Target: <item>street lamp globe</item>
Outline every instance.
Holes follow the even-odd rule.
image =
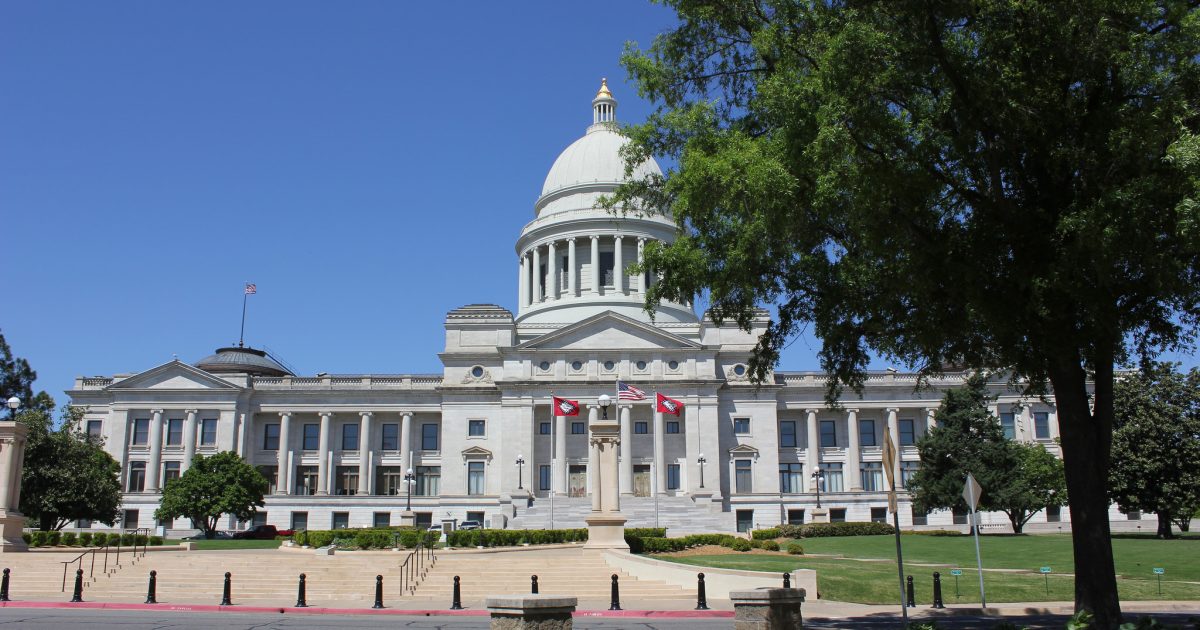
[[[8,408],[15,412],[19,408],[21,404],[21,400],[15,396],[11,396],[6,402]]]
[[[607,420],[607,410],[611,402],[611,398],[606,394],[601,394],[598,398],[598,403],[601,408],[602,412],[602,418]]]

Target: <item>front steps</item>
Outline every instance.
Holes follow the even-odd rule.
[[[667,535],[673,537],[696,533],[732,532],[736,530],[735,515],[729,512],[715,511],[720,505],[697,504],[689,496],[659,496],[657,503],[657,526],[667,528]],[[537,498],[531,507],[516,503],[516,515],[509,525],[510,529],[561,529],[586,527],[585,519],[591,512],[591,497],[559,497],[554,498],[552,515],[550,498]],[[656,527],[654,497],[620,497],[621,511],[627,518],[626,527]]]

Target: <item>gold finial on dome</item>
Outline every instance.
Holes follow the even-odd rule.
[[[596,96],[598,98],[603,97],[607,97],[611,98],[612,94],[607,85],[607,79],[602,77],[602,84]]]

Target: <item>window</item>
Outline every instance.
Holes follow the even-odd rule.
[[[387,528],[390,527],[390,512],[373,512],[373,527],[377,529]]]
[[[144,418],[134,419],[134,425],[133,429],[131,445],[138,446],[144,446],[148,444],[149,428],[149,419]]]
[[[648,422],[634,422],[634,434],[648,434]]]
[[[92,527],[92,519],[78,519],[76,526],[79,528],[88,528]]]
[[[263,450],[279,450],[280,429],[280,425],[276,423],[264,424],[264,429]]]
[[[258,511],[252,516],[251,525],[257,526],[260,525],[266,525],[268,518],[268,512]]]
[[[571,422],[571,434],[585,434],[585,423],[581,422]]]
[[[485,494],[484,462],[480,461],[472,461],[468,463],[468,486],[467,491],[468,495],[476,496]]]
[[[735,460],[735,491],[739,493],[748,493],[752,492],[752,477],[751,460],[747,459]]]
[[[418,496],[438,496],[440,493],[440,466],[418,466],[415,471],[416,477],[416,484],[414,488],[414,494]]]
[[[919,511],[914,506],[911,519],[913,526],[923,526],[928,524],[927,513]]]
[[[873,447],[877,446],[875,431],[875,421],[870,419],[858,419],[859,429],[859,436],[860,446],[865,447]]]
[[[871,522],[883,523],[887,522],[887,507],[872,507],[871,510],[870,515]]]
[[[311,495],[315,494],[317,488],[318,466],[297,466],[296,471],[294,495]]]
[[[348,512],[334,512],[332,516],[332,529],[348,529],[349,525],[349,516]]]
[[[1141,510],[1132,510],[1126,513],[1127,519],[1132,521],[1135,520],[1141,520]]]
[[[428,530],[433,524],[431,512],[416,512],[416,517],[415,522],[418,530]]]
[[[87,432],[88,436],[96,439],[102,438],[102,420],[89,420],[87,423]]]
[[[201,420],[201,446],[215,446],[217,442],[217,418],[206,418]]]
[[[1046,506],[1046,522],[1061,522],[1061,506]]]
[[[381,466],[376,468],[376,482],[375,491],[376,495],[397,496],[405,495],[407,491],[404,478],[405,473],[403,468],[399,466]]]
[[[599,258],[600,278],[604,286],[614,286],[614,276],[613,272],[614,266],[614,252],[599,252]]]
[[[307,530],[307,522],[308,512],[291,512],[291,528],[294,530]]]
[[[915,475],[919,468],[919,462],[913,461],[901,461],[900,466],[901,484],[906,488],[909,484],[909,480]]]
[[[382,435],[381,450],[386,451],[398,451],[400,447],[399,436],[399,425],[392,423],[382,424]]]
[[[145,487],[146,467],[146,462],[138,461],[140,462],[130,462],[129,465],[127,483],[127,492],[143,492]]]
[[[163,468],[162,487],[165,488],[167,483],[172,480],[180,478],[181,472],[181,464],[177,461],[169,461],[163,463]]]
[[[901,446],[909,446],[915,444],[915,424],[913,419],[903,418],[899,420],[899,438]]]
[[[485,523],[485,512],[481,511],[466,511],[466,520],[472,520],[477,522],[481,524],[481,525]]]
[[[781,421],[779,427],[779,446],[783,448],[793,448],[797,446],[796,431],[796,421]]]
[[[277,488],[278,466],[273,466],[261,465],[257,467],[258,472],[268,481],[268,487],[267,494],[273,494],[277,492]]]
[[[320,429],[318,424],[305,424],[303,427],[303,450],[308,451],[315,451],[319,449]]]
[[[667,421],[665,424],[665,434],[680,434],[680,423],[677,421]]]
[[[779,463],[780,488],[780,492],[785,493],[799,493],[803,491],[803,465],[799,463]]]
[[[1000,421],[1002,428],[1004,437],[1010,440],[1015,439],[1015,414],[1010,412],[1000,413]]]
[[[830,510],[830,522],[846,522],[846,508],[834,508]]]
[[[745,435],[750,433],[750,418],[733,418],[733,425],[734,433],[738,435]]]
[[[804,522],[804,509],[788,509],[786,513],[787,515],[787,523],[790,525],[802,525]]]
[[[468,436],[473,437],[484,437],[486,433],[485,430],[486,427],[485,420],[468,420]]]
[[[823,492],[844,492],[844,487],[843,463],[837,462],[823,463],[819,464],[824,476],[823,487]]]
[[[836,428],[835,422],[831,420],[824,420],[820,422],[820,446],[823,448],[832,448],[837,447]]]
[[[359,425],[355,423],[342,424],[342,437],[341,450],[346,451],[357,451],[359,447]]]
[[[1049,414],[1046,412],[1036,412],[1033,414],[1035,433],[1035,438],[1041,440],[1047,440],[1051,438],[1050,431]]]
[[[539,435],[550,435],[552,431],[551,424],[550,422],[540,422],[539,425]]]
[[[138,527],[140,518],[139,510],[135,509],[126,509],[123,514],[122,523],[122,528],[129,529]]]
[[[359,475],[359,470],[357,466],[337,466],[335,469],[335,495],[347,496],[357,494]]]
[[[750,532],[753,528],[753,510],[736,510],[736,525],[737,531],[741,533]]]
[[[863,490],[870,492],[877,492],[886,490],[884,483],[882,462],[863,462],[860,469]]]
[[[680,464],[667,464],[667,490],[680,490]]]
[[[182,444],[183,430],[183,420],[179,418],[172,418],[167,421],[167,426],[166,445],[171,446],[178,446]]]
[[[964,507],[954,507],[952,510],[952,522],[956,525],[965,525],[968,521],[968,510]]]
[[[539,465],[539,490],[544,491],[550,490],[551,484],[551,465]]]
[[[439,425],[435,424],[422,424],[422,450],[427,451],[436,451],[439,447]]]

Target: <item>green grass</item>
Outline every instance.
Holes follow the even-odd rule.
[[[173,540],[165,541],[169,544],[176,544],[180,542],[191,542],[195,543],[195,549],[200,551],[223,550],[273,549],[277,549],[281,545],[282,541],[278,540],[241,540],[219,539],[217,540],[197,540],[187,541]]]
[[[664,558],[685,564],[782,573],[796,568],[816,570],[822,599],[863,603],[894,603],[899,596],[899,582],[894,555],[894,537],[887,536],[804,538],[805,553],[845,555],[841,558],[748,554],[733,554]],[[1072,572],[1070,537],[1065,535],[1038,536],[981,536],[981,550],[985,569],[1020,569],[1024,573],[985,571],[984,579],[989,602],[1069,601],[1074,598],[1073,577],[1062,574]],[[1114,538],[1113,545],[1119,577],[1117,586],[1122,600],[1200,600],[1200,584],[1184,583],[1200,576],[1200,537],[1164,541],[1148,538]],[[906,575],[913,574],[916,603],[926,606],[932,602],[932,572],[940,571],[942,576],[944,602],[979,603],[978,575],[975,569],[973,541],[970,537],[903,536]],[[1150,567],[1166,568],[1161,596]],[[949,574],[951,568],[963,568],[956,598],[954,577]],[[1036,571],[1042,566],[1051,566],[1054,572],[1047,579]],[[948,566],[919,566],[923,563],[943,564]],[[861,559],[881,559],[875,562],[865,562]]]

